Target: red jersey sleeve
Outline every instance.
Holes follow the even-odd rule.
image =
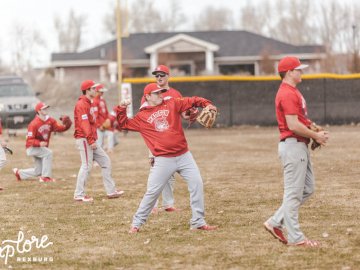
[[[36,138],[37,131],[36,130],[36,126],[31,123],[28,127],[26,143],[27,146],[38,147],[40,147],[40,143],[41,141]]]
[[[65,125],[60,124],[53,118],[51,118],[52,131],[59,132],[63,132],[69,129],[71,127],[69,126],[70,127],[63,126]]]
[[[139,132],[140,130],[140,123],[138,118],[136,115],[133,119],[129,119],[127,116],[126,108],[125,108],[118,106],[117,105],[115,112],[116,112],[116,116],[117,122],[120,128],[132,131],[136,131]]]
[[[203,108],[207,106],[208,105],[212,104],[211,101],[208,100],[204,98],[193,96],[195,97],[186,97],[173,99],[175,100],[176,107],[179,112],[183,112],[193,107],[201,107]]]

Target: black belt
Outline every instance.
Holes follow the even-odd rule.
[[[297,139],[298,138],[292,137],[288,137],[286,138],[285,138],[279,141],[281,142],[285,142],[285,140],[291,138],[295,139],[299,142],[302,142]]]

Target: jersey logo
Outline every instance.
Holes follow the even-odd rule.
[[[169,124],[167,120],[166,121],[166,117],[159,117],[161,118],[156,118],[154,121],[156,131],[163,132],[169,128]]]
[[[169,115],[169,110],[161,110],[154,112],[147,120],[148,123],[152,124],[154,123],[155,130],[159,132],[162,132],[168,129],[169,128],[169,124],[167,120],[167,116]]]
[[[27,137],[32,137],[33,135],[33,133],[32,132],[28,132],[27,135]]]
[[[97,113],[95,113],[99,110],[98,109],[97,107],[91,107],[90,110],[90,115],[92,116],[93,122],[96,122]]]
[[[38,130],[39,134],[41,134],[41,135],[44,140],[48,140],[48,139],[50,135],[51,130],[51,126],[47,124],[40,126]]]
[[[84,115],[81,115],[82,120],[87,120],[88,118],[87,114],[82,114]]]

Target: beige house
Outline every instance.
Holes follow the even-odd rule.
[[[299,57],[303,62],[312,64],[309,72],[320,72],[320,62],[325,56],[324,46],[313,45],[303,46],[297,46],[275,40],[256,34],[245,31],[204,31],[199,32],[145,33],[133,34],[122,38],[123,77],[145,77],[150,75],[151,71],[159,64],[164,64],[170,67],[172,76],[221,75],[254,75],[275,74],[277,62],[285,55],[291,55]],[[51,65],[54,69],[56,78],[60,80],[69,79],[80,80],[90,78],[98,81],[115,83],[117,79],[117,64],[116,39],[109,42],[79,53],[52,53]]]

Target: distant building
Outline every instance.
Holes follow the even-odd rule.
[[[144,77],[149,76],[151,71],[159,64],[168,65],[171,69],[172,76],[219,75],[254,75],[275,74],[277,61],[287,54],[299,57],[303,62],[312,64],[308,72],[320,72],[320,60],[325,57],[325,50],[323,46],[314,45],[300,46],[293,45],[245,31],[205,31],[203,32],[181,32],[159,33],[147,33],[131,34],[127,37],[122,37],[123,77]],[[116,39],[109,42],[79,53],[53,53],[51,59],[51,65],[54,69],[56,78],[60,80],[71,79],[81,80],[87,78],[91,78],[98,81],[107,82],[116,82],[117,72],[117,64]]]

